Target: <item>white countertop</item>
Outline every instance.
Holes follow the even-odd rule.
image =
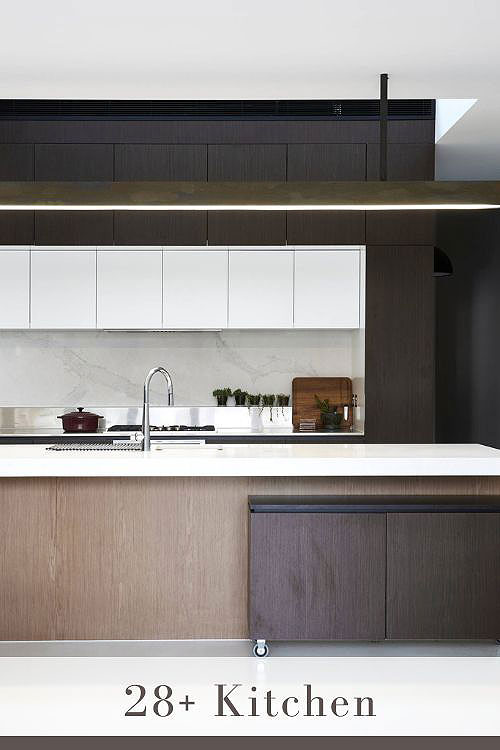
[[[500,450],[476,444],[434,444],[414,445],[332,444],[326,445],[304,444],[225,445],[187,446],[163,443],[159,446],[153,444],[152,453],[100,451],[47,451],[45,445],[0,445],[0,477],[115,476],[500,476]]]

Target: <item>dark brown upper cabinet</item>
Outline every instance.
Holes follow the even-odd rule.
[[[366,211],[366,243],[372,245],[434,245],[436,236],[436,215],[434,211],[418,210],[398,211]]]
[[[500,557],[500,513],[392,513],[387,515],[387,638],[396,639],[500,639],[500,608],[499,585]]]
[[[322,181],[341,180],[366,180],[366,147],[365,143],[343,144],[327,144],[289,144],[288,149],[288,161],[287,180],[292,181],[309,181],[318,180]]]
[[[263,144],[237,144],[233,145],[208,145],[208,179],[212,181],[286,181],[286,145],[279,144],[275,145]]]
[[[35,211],[35,243],[39,245],[113,245],[113,211],[52,211]]]
[[[33,244],[34,240],[34,212],[22,210],[14,211],[6,210],[8,211],[0,211],[0,245],[26,245]]]
[[[389,143],[387,158],[388,180],[434,180],[434,143]],[[367,144],[367,180],[379,180],[379,144]]]
[[[148,144],[116,144],[115,149],[115,181],[146,181],[151,180],[178,181],[205,181],[207,177],[207,145]]]
[[[113,144],[35,144],[35,179],[41,181],[45,180],[78,181],[113,181]]]
[[[0,144],[0,181],[18,180],[21,181],[34,179],[34,146],[31,144]]]
[[[208,237],[210,245],[286,245],[286,212],[278,211],[209,211],[208,216]]]
[[[361,211],[288,211],[287,216],[287,241],[289,245],[322,244],[365,244],[365,212]]]
[[[203,211],[115,211],[114,220],[114,242],[118,245],[207,245],[207,213]]]

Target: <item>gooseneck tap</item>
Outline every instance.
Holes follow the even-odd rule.
[[[145,379],[144,386],[143,411],[143,422],[142,426],[143,436],[143,451],[151,451],[150,428],[150,383],[153,376],[157,373],[161,373],[165,378],[167,385],[167,404],[171,407],[174,403],[174,396],[172,380],[169,372],[163,366],[157,366],[149,371]]]

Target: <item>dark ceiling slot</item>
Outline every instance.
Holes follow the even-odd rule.
[[[0,120],[165,120],[174,119],[205,120],[209,119],[268,120],[304,119],[311,120],[364,120],[379,119],[381,103],[377,100],[229,100],[225,101],[211,100],[196,101],[124,100],[7,100],[0,100]],[[435,100],[389,100],[388,119],[435,119]]]

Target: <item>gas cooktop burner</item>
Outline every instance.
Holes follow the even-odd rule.
[[[201,426],[197,425],[179,425],[157,426],[151,425],[150,430],[155,432],[188,431],[186,432],[207,431],[215,431],[215,425],[205,425]],[[138,432],[142,431],[142,425],[114,425],[108,428],[108,431],[113,432]]]

